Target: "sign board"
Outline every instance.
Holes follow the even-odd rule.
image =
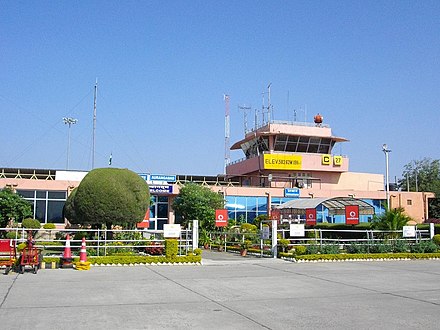
[[[306,224],[309,225],[316,225],[317,219],[317,213],[315,208],[307,208],[306,211]]]
[[[164,224],[164,237],[167,238],[180,238],[181,228],[180,224]]]
[[[330,165],[331,161],[331,155],[327,154],[323,154],[321,158],[321,161],[322,165]]]
[[[267,226],[263,226],[262,229],[261,235],[261,239],[266,240],[268,240],[270,237],[270,230],[269,226],[265,225]]]
[[[343,161],[343,160],[342,156],[334,156],[333,159],[333,165],[336,166],[341,166]]]
[[[173,186],[171,185],[149,185],[150,193],[161,194],[172,194],[173,190]]]
[[[416,227],[414,226],[403,226],[403,237],[406,238],[412,237],[416,237]]]
[[[300,189],[298,188],[285,188],[284,191],[284,197],[297,198],[301,197],[300,196]]]
[[[346,224],[349,224],[354,225],[359,223],[359,206],[357,205],[346,205],[345,208],[345,210]]]
[[[281,213],[279,209],[272,209],[270,213],[270,218],[271,220],[275,220],[279,221],[281,217]]]
[[[217,209],[215,212],[215,226],[218,227],[223,227],[227,226],[228,220],[228,211],[225,209]]]
[[[290,224],[290,236],[293,237],[304,237],[305,235],[305,231],[304,224]]]
[[[176,182],[176,176],[174,175],[166,175],[154,174],[150,174],[147,179],[147,181],[160,181],[165,182],[172,183]]]
[[[280,154],[264,154],[264,169],[290,170],[302,170],[302,156],[298,155]]]

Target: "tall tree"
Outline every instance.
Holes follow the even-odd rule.
[[[64,210],[64,214],[71,223],[90,224],[106,224],[108,229],[113,224],[134,226],[135,223],[142,221],[150,203],[149,189],[147,183],[137,174],[127,169],[105,168],[91,170],[67,199]]]
[[[434,192],[436,196],[436,199],[431,199],[428,206],[430,210],[428,210],[430,218],[440,218],[440,160],[433,160],[429,158],[424,158],[421,160],[414,160],[404,166],[402,177],[399,181],[399,188],[404,191],[417,191]]]
[[[188,221],[193,220],[200,220],[200,228],[207,230],[214,230],[215,224],[215,210],[224,208],[224,199],[222,195],[214,192],[207,187],[192,183],[188,183],[180,189],[180,193],[173,203],[173,208],[176,212],[176,216],[181,220],[182,224],[187,225]]]
[[[0,227],[6,227],[10,221],[21,221],[28,217],[32,217],[32,207],[31,203],[21,197],[10,189],[6,188],[0,190]]]

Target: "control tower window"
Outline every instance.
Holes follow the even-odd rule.
[[[255,157],[269,150],[268,143],[268,138],[266,137],[260,137],[249,141],[242,144],[241,147],[246,156],[246,158],[250,158]]]

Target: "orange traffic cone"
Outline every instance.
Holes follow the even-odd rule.
[[[86,246],[85,237],[82,238],[82,243],[80,253],[80,262],[87,262],[87,257]]]
[[[68,233],[66,237],[66,242],[63,257],[60,258],[60,266],[63,268],[72,268],[73,266],[72,261],[73,259],[71,254],[70,241],[70,236]]]
[[[70,236],[68,233],[66,237],[66,241],[63,257],[65,259],[72,258],[71,254],[70,241]]]

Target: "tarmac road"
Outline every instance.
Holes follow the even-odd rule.
[[[298,264],[275,259],[247,258],[217,252],[204,252],[204,264],[196,266],[156,266],[94,267],[89,271],[78,271],[70,269],[41,270],[35,275],[31,273],[0,275],[0,329],[312,329],[438,329],[440,310],[440,261],[382,261],[360,262],[310,263]]]

